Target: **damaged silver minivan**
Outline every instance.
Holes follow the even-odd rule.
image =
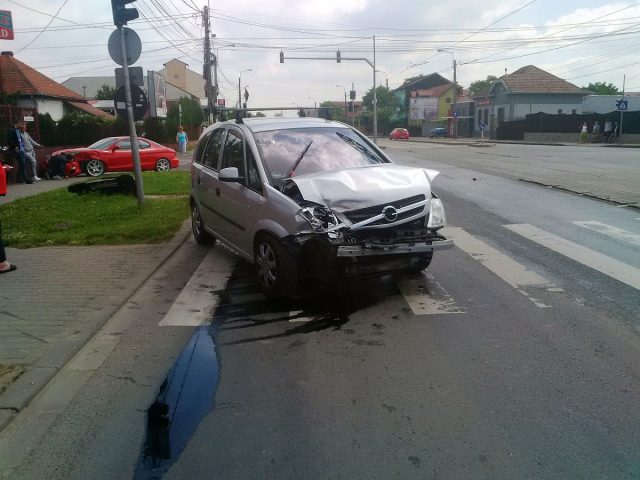
[[[421,270],[429,266],[434,251],[453,247],[452,241],[444,238],[439,232],[446,222],[442,202],[431,190],[431,183],[438,172],[426,169],[396,165],[374,144],[356,130],[342,123],[315,118],[247,118],[234,122],[224,122],[211,125],[202,134],[193,155],[191,171],[191,213],[193,234],[197,242],[205,244],[218,240],[254,264],[260,286],[269,297],[285,297],[294,294],[299,278],[310,278],[328,281],[337,277]]]

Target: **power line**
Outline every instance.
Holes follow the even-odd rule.
[[[26,48],[37,40],[47,29],[56,18],[57,16],[68,1],[69,0],[64,0],[62,4],[58,9],[54,16],[52,16],[50,20],[40,32],[29,42],[23,47],[17,50],[16,53],[18,53]]]

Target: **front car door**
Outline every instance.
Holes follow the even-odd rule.
[[[249,259],[253,257],[253,225],[260,215],[261,207],[264,202],[263,191],[263,180],[257,167],[253,152],[246,141],[244,134],[239,128],[231,127],[228,132],[226,139],[222,156],[221,168],[236,167],[242,180],[238,182],[219,182],[220,195],[218,200],[222,212],[221,219],[221,232],[223,237]]]

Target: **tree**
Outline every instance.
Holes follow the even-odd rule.
[[[182,96],[178,103],[171,106],[168,111],[166,124],[168,135],[171,139],[174,136],[178,126],[181,125],[186,129],[190,137],[200,133],[200,127],[204,119],[204,113],[198,101],[188,97]],[[180,115],[180,109],[178,105],[180,105],[182,111]]]
[[[331,108],[332,116],[333,120],[343,122],[347,121],[344,110],[344,106],[341,107],[336,104],[336,102],[330,101],[322,101],[319,106],[322,108]]]
[[[480,96],[487,93],[492,85],[497,79],[497,77],[492,75],[488,75],[485,80],[478,80],[471,83],[468,89],[470,96]]]
[[[588,90],[593,93],[597,95],[616,95],[620,93],[617,87],[611,83],[606,84],[605,82],[596,82],[594,83],[589,83],[588,86],[581,88]]]
[[[396,111],[400,106],[398,99],[391,90],[383,86],[376,87],[377,107],[377,122],[379,131],[388,132],[391,121]],[[367,111],[363,116],[368,125],[373,130],[373,87],[363,96],[363,105],[367,107]]]
[[[116,92],[116,88],[108,85],[104,84],[97,91],[95,97],[96,100],[114,100]]]

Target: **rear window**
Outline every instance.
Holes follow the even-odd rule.
[[[321,172],[388,162],[385,158],[380,156],[365,140],[352,130],[345,128],[307,128],[275,130],[255,133],[256,142],[268,176],[270,183],[276,186],[280,186],[284,178]]]

